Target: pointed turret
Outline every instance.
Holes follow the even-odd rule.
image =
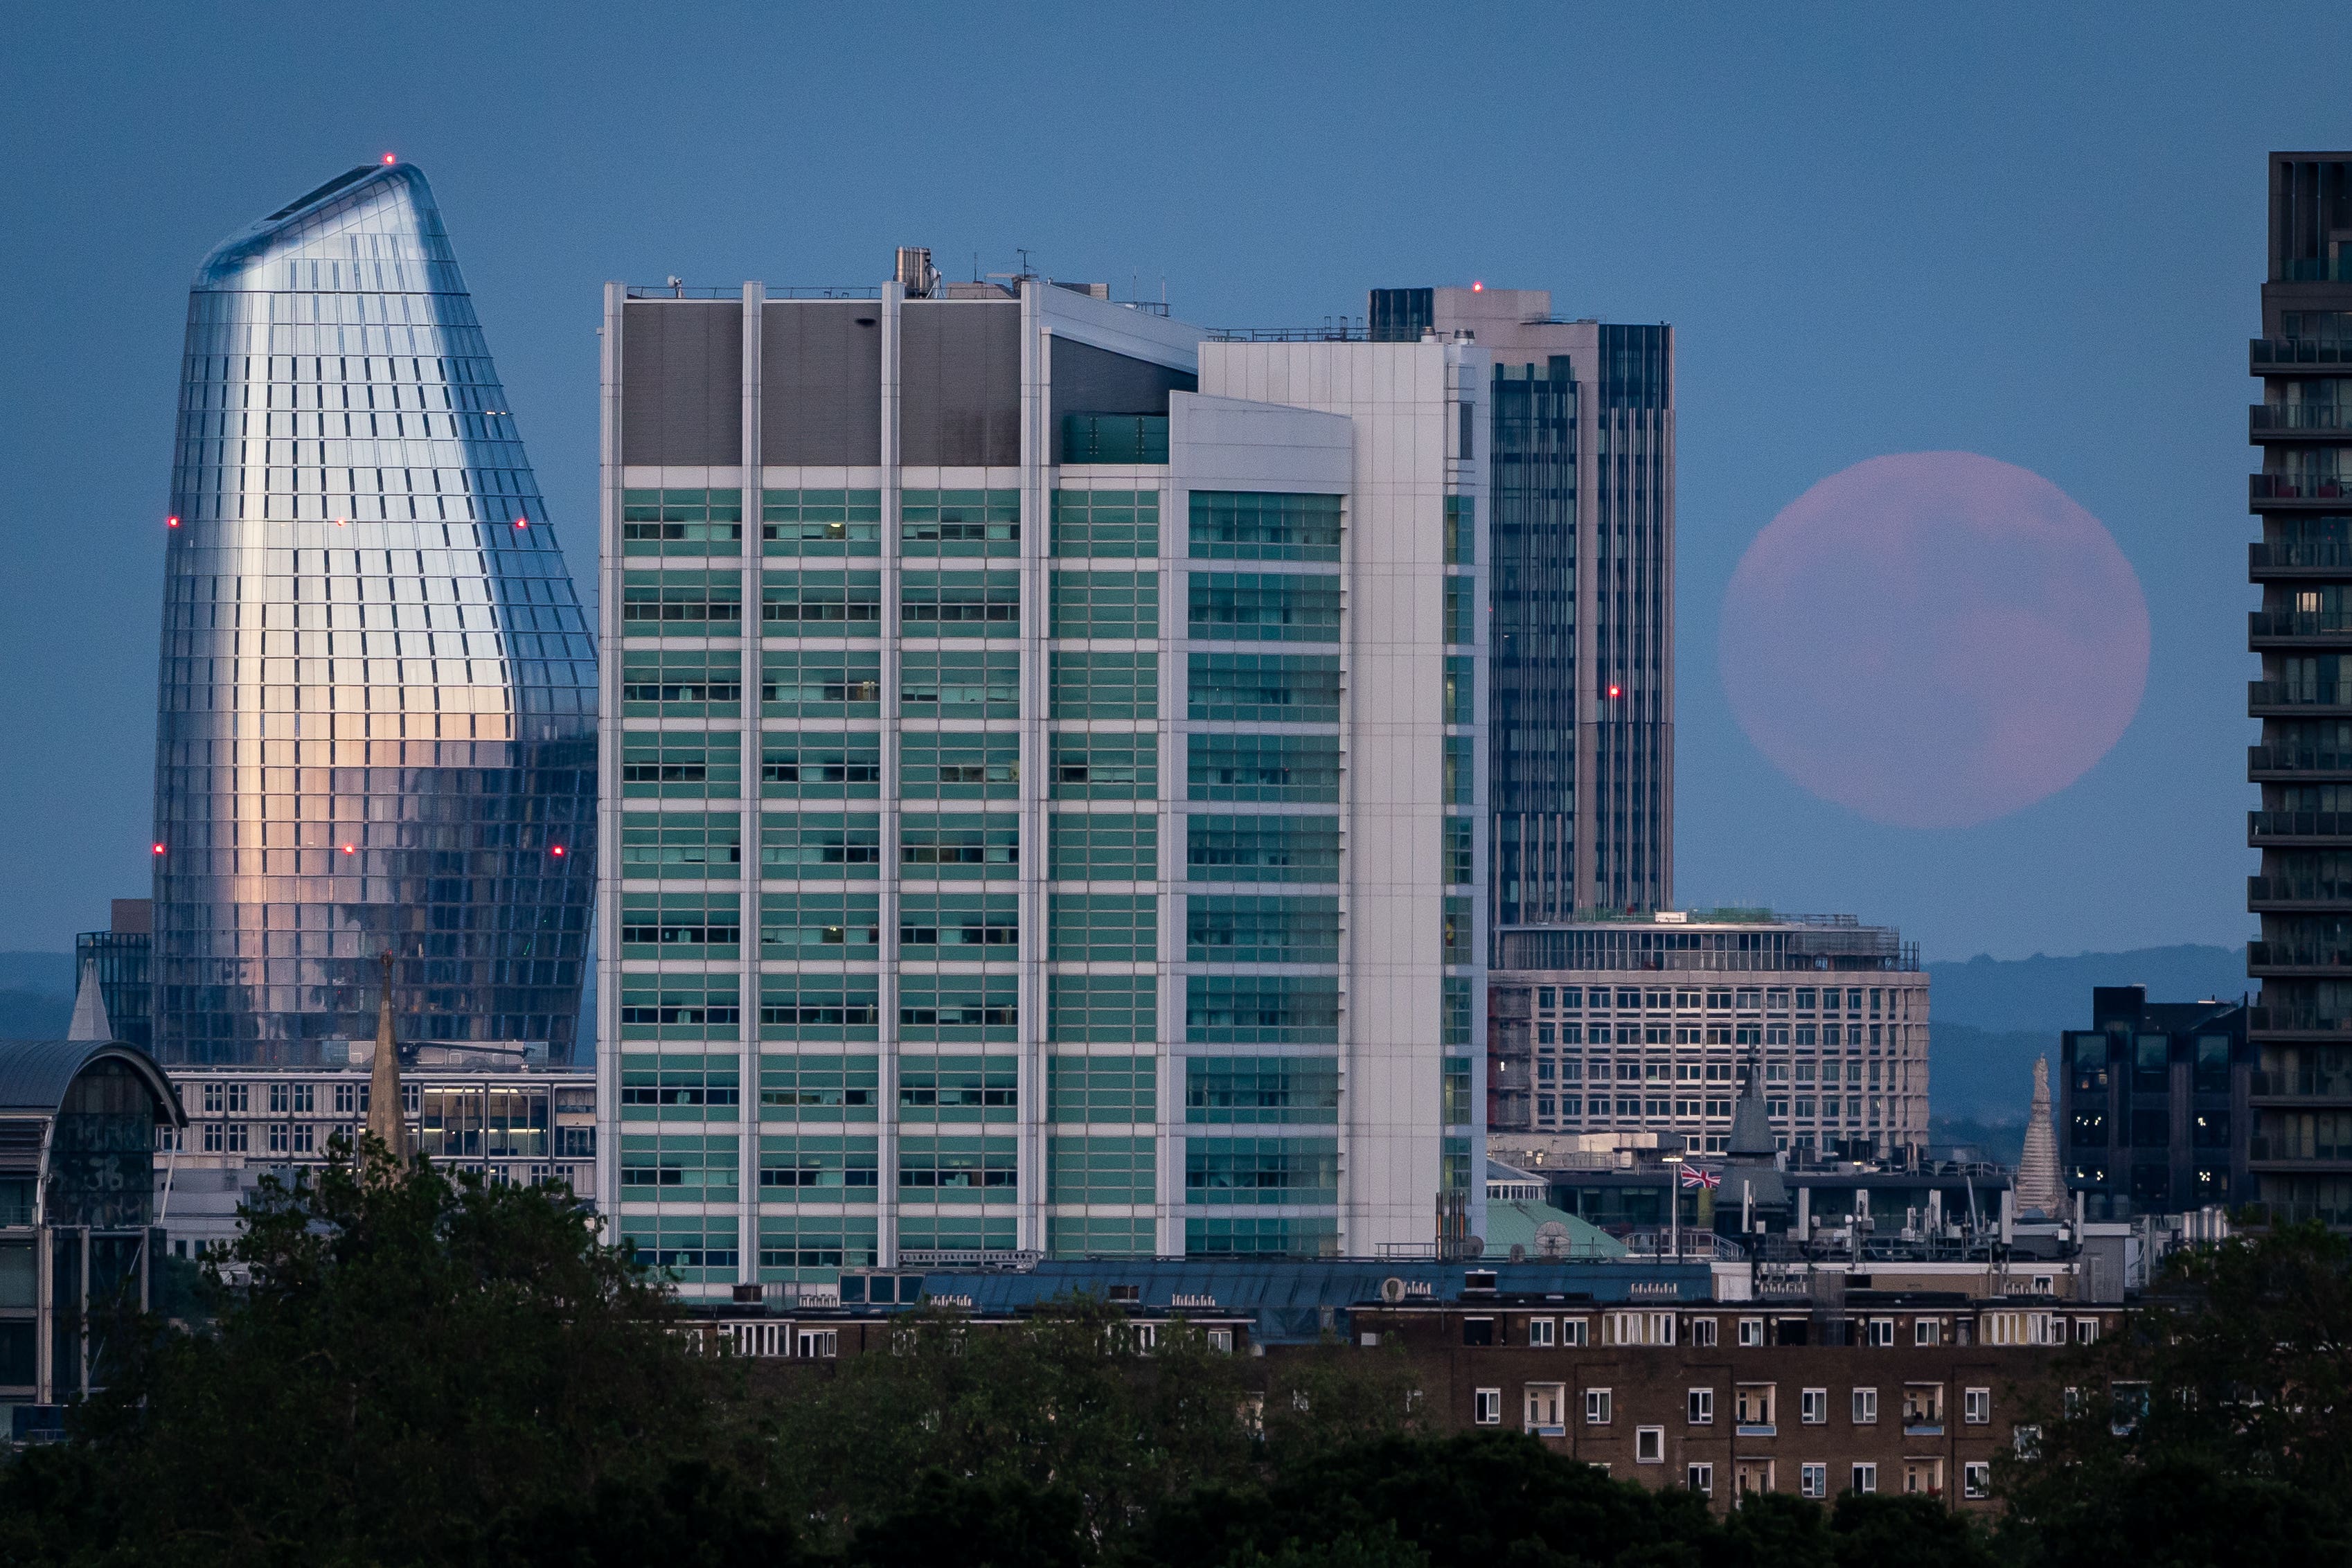
[[[110,1042],[115,1037],[98,978],[96,959],[85,959],[81,966],[75,1005],[67,1037],[70,1042]]]
[[[2053,1218],[2063,1211],[2065,1197],[2061,1181],[2052,1111],[2047,1058],[2036,1058],[2031,1114],[2015,1183],[2015,1204],[2019,1214],[2036,1212]]]
[[[370,1137],[381,1141],[395,1161],[404,1164],[408,1154],[407,1130],[402,1100],[403,1094],[394,1023],[393,994],[393,955],[388,950],[381,955],[382,982],[374,1056],[371,1072],[370,1099],[366,1128]]]

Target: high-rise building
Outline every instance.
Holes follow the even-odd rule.
[[[2252,1201],[2257,1189],[2250,1176],[2247,1108],[2252,1079],[2247,1008],[2242,1000],[2149,1005],[2143,986],[2094,987],[2091,1029],[2063,1034],[2058,1121],[2061,1160],[2070,1191],[2082,1194],[2087,1218],[2105,1221]],[[2267,1133],[2256,1131],[2250,1147],[2260,1157]]]
[[[1727,1152],[1739,1089],[1752,1064],[1759,1071],[1766,1116],[1780,1148],[1816,1155],[1916,1155],[1927,1142],[1929,985],[1916,950],[1893,929],[1862,925],[1850,916],[1785,915],[1763,910],[1717,910],[1507,930],[1498,934],[1490,980],[1490,1128],[1517,1135],[1675,1134],[1696,1153]]]
[[[2261,983],[2249,1029],[2258,1060],[2251,1132],[2261,1147],[2252,1167],[2255,1198],[2277,1217],[2352,1226],[2352,981],[2343,978],[2352,948],[2352,153],[2273,153],[2270,158],[2268,273],[2262,289],[2262,334],[2251,343],[2252,373],[2263,378],[2263,400],[2251,408],[2250,433],[2263,458],[2249,495],[2262,531],[2249,562],[2263,603],[2251,616],[2250,643],[2263,668],[2248,696],[2262,732],[2248,763],[2262,798],[2248,825],[2262,862],[2247,890],[2262,931],[2249,951],[2249,974]]]
[[[841,1268],[958,1256],[1361,1255],[1435,1246],[1441,1212],[1477,1225],[1483,1005],[1482,557],[1475,533],[1490,367],[1475,344],[1268,332],[1221,341],[1092,286],[943,282],[913,248],[887,286],[839,291],[609,288],[604,334],[604,873],[599,983],[604,1200],[620,1233],[705,1297],[766,1283],[823,1290]]]
[[[192,288],[167,537],[154,826],[154,1052],[168,1066],[320,1066],[347,1059],[347,1043],[373,1037],[379,953],[396,954],[403,1040],[540,1046],[560,1065],[573,1054],[593,884],[593,650],[586,623],[428,186],[414,166],[390,163],[353,169],[273,213],[208,256]]]
[[[1470,335],[1491,361],[1491,474],[1485,531],[1491,543],[1492,671],[1490,729],[1491,922],[1496,926],[1562,922],[1595,913],[1670,908],[1673,900],[1675,444],[1672,328],[1554,320],[1549,291],[1471,287],[1373,289],[1368,321],[1375,342]]]

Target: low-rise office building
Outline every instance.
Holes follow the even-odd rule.
[[[2092,1029],[2065,1032],[2062,1038],[2057,1128],[2067,1184],[2092,1219],[2112,1222],[2213,1205],[2240,1205],[2263,1197],[2258,1171],[2264,1157],[2294,1144],[2304,1132],[2292,1111],[2268,1109],[2293,1101],[2287,1069],[2298,1047],[2263,1047],[2273,1071],[2263,1075],[2262,1087],[2287,1089],[2285,1097],[2265,1095],[2255,1110],[2255,1063],[2248,1035],[2248,1009],[2242,1000],[2150,1005],[2143,986],[2094,988]]]

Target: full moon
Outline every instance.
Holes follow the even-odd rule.
[[[1777,767],[1809,791],[1883,824],[1922,828],[1966,827],[2012,813],[2063,789],[2106,754],[2130,723],[2145,690],[2150,643],[2147,610],[2136,574],[2106,529],[2055,485],[2026,469],[1969,452],[1894,454],[1864,461],[1820,481],[1776,516],[1747,550],[1726,593],[1720,622],[1719,667],[1727,699],[1745,732]]]

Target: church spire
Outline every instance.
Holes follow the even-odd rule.
[[[2056,1218],[2063,1209],[2065,1195],[2061,1183],[2056,1142],[2053,1123],[2047,1058],[2036,1058],[2031,1114],[2014,1185],[2015,1205],[2020,1214],[2036,1211]]]
[[[395,1163],[405,1164],[409,1152],[397,1048],[394,1037],[393,998],[394,955],[387,950],[381,956],[382,981],[376,1039],[370,1084],[370,1100],[366,1130],[371,1137],[381,1141]]]
[[[76,1042],[110,1042],[115,1037],[98,977],[96,958],[85,958],[81,965],[76,999],[67,1038]]]

